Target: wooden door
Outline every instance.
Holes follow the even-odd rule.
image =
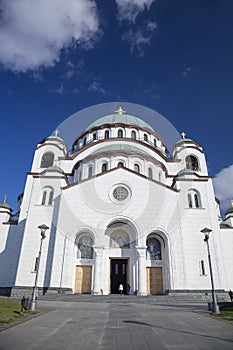
[[[147,288],[148,294],[156,295],[161,294],[163,294],[163,286],[162,271],[162,267],[151,267],[147,268]]]
[[[92,266],[76,266],[76,278],[75,289],[75,293],[91,293],[91,288],[92,270]]]

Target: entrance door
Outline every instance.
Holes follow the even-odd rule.
[[[156,295],[161,294],[163,294],[163,288],[162,271],[162,267],[151,267],[147,268],[147,288],[148,294]]]
[[[91,293],[91,286],[92,270],[92,266],[76,266],[76,278],[75,289],[75,293]]]
[[[122,284],[124,289],[123,291],[124,295],[126,293],[127,273],[127,259],[111,259],[111,294],[119,294],[119,285]]]

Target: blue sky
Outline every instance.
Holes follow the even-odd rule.
[[[27,172],[30,168],[34,149],[39,141],[50,134],[64,120],[75,112],[92,105],[114,101],[124,101],[144,105],[157,111],[169,120],[179,132],[185,131],[189,137],[197,141],[205,149],[210,175],[215,178],[216,194],[222,201],[223,210],[230,207],[230,199],[233,199],[233,170],[232,147],[233,112],[232,104],[233,98],[233,0],[227,0],[76,0],[42,0],[35,2],[28,0],[1,0],[0,37],[0,104],[1,126],[0,152],[1,160],[0,185],[0,202],[7,194],[9,203],[15,210],[17,197],[23,190]]]

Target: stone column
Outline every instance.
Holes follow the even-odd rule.
[[[138,261],[138,295],[145,296],[147,295],[146,273],[146,247],[141,247],[137,246],[136,249],[137,249]]]
[[[101,295],[101,289],[103,289],[102,282],[102,264],[103,252],[103,248],[101,247],[93,247],[95,255],[94,264],[94,270],[93,283],[93,287],[92,294],[95,295]]]

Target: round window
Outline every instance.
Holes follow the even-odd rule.
[[[113,197],[117,200],[121,201],[125,200],[129,196],[129,192],[126,187],[121,186],[116,187],[113,191]]]

